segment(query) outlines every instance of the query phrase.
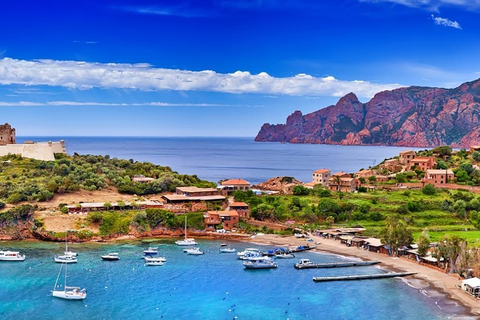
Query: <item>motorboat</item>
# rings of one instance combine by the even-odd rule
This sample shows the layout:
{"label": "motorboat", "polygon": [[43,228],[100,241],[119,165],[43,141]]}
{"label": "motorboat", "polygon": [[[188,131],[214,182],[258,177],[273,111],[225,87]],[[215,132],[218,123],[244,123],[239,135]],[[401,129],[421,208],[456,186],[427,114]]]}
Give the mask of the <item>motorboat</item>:
{"label": "motorboat", "polygon": [[304,268],[313,267],[317,265],[317,264],[312,262],[308,259],[300,259],[300,260],[296,265],[295,263],[295,268],[300,269]]}
{"label": "motorboat", "polygon": [[55,262],[60,263],[65,263],[67,264],[72,263],[76,263],[78,262],[76,257],[75,256],[65,255],[56,255],[54,258]]}
{"label": "motorboat", "polygon": [[296,233],[293,235],[297,238],[305,238],[308,236],[302,233]]}
{"label": "motorboat", "polygon": [[164,262],[155,260],[151,261],[146,261],[145,265],[146,264],[148,266],[161,266],[165,263]]}
{"label": "motorboat", "polygon": [[235,253],[236,251],[236,249],[231,247],[222,247],[219,249],[220,253]]}
{"label": "motorboat", "polygon": [[72,256],[77,257],[78,255],[77,253],[70,251],[65,251],[64,254],[66,256]]}
{"label": "motorboat", "polygon": [[239,252],[237,252],[237,257],[239,257],[239,258],[243,256],[248,252],[253,253],[251,252],[256,252],[261,253],[261,251],[259,249],[255,248],[248,248],[243,251]]}
{"label": "motorboat", "polygon": [[262,257],[265,255],[261,252],[248,252],[244,255],[239,257],[240,260],[249,260],[261,257]]}
{"label": "motorboat", "polygon": [[158,247],[149,247],[148,249],[144,250],[144,254],[147,255],[154,255],[158,254]]}
{"label": "motorboat", "polygon": [[0,261],[24,261],[26,257],[24,256],[26,255],[22,255],[18,252],[14,251],[0,251]]}
{"label": "motorboat", "polygon": [[190,255],[202,255],[205,253],[199,249],[201,248],[195,247],[197,248],[190,248],[183,251]]}
{"label": "motorboat", "polygon": [[[52,296],[55,297],[68,300],[84,300],[87,296],[87,294],[86,289],[82,289],[79,287],[71,287],[67,286],[67,265],[66,263],[61,266],[54,288],[52,292]],[[64,283],[63,290],[59,290],[58,288],[58,284],[60,276],[62,271],[63,265],[65,265],[64,279]]]}
{"label": "motorboat", "polygon": [[290,259],[295,258],[295,255],[292,253],[279,253],[281,254],[276,254],[275,257],[281,259]]}
{"label": "motorboat", "polygon": [[185,215],[185,221],[184,234],[185,232],[184,240],[179,240],[175,241],[175,245],[176,244],[179,246],[188,246],[197,245],[197,242],[192,238],[188,238],[187,235],[187,215]]}
{"label": "motorboat", "polygon": [[254,259],[250,259],[249,261],[245,261],[243,264],[246,269],[263,269],[276,268],[278,267],[277,263],[276,263],[269,258],[267,257],[259,257]]}
{"label": "motorboat", "polygon": [[118,253],[110,253],[107,255],[103,255],[101,256],[102,260],[111,261],[116,261],[120,259]]}
{"label": "motorboat", "polygon": [[168,260],[164,257],[150,257],[146,256],[145,258],[144,256],[144,259],[146,263],[149,262],[165,262]]}

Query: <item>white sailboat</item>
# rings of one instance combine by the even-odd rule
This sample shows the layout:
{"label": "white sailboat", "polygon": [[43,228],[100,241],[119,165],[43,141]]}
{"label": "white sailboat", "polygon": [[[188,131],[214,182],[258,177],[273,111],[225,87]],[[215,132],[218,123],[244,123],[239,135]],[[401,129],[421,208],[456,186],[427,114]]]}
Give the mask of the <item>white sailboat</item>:
{"label": "white sailboat", "polygon": [[67,242],[68,235],[68,231],[66,232],[65,243],[65,250],[64,255],[56,255],[54,258],[55,262],[60,263],[77,263],[77,254],[69,251],[68,248],[68,240]]}
{"label": "white sailboat", "polygon": [[[87,294],[86,289],[82,289],[79,287],[71,287],[67,286],[67,268],[68,264],[64,263],[62,263],[54,288],[52,292],[52,296],[55,297],[68,300],[84,300],[87,296]],[[58,286],[59,279],[62,271],[63,265],[65,265],[64,281],[63,290],[57,290]]]}
{"label": "white sailboat", "polygon": [[179,240],[175,242],[177,245],[182,246],[186,246],[197,245],[195,239],[191,238],[187,238],[187,215],[185,215],[185,235],[184,240]]}

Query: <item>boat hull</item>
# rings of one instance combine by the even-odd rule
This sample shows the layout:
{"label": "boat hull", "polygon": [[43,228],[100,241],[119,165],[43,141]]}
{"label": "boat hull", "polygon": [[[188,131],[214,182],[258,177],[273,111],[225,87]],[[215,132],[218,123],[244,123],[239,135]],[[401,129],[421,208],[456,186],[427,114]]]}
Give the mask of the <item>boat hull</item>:
{"label": "boat hull", "polygon": [[63,299],[68,300],[82,300],[86,299],[87,295],[87,293],[83,292],[76,292],[78,293],[71,291],[52,291],[52,296],[54,297]]}
{"label": "boat hull", "polygon": [[55,259],[54,259],[56,263],[66,263],[68,264],[77,263],[77,259],[73,257],[64,258],[60,257],[57,257],[56,255]]}

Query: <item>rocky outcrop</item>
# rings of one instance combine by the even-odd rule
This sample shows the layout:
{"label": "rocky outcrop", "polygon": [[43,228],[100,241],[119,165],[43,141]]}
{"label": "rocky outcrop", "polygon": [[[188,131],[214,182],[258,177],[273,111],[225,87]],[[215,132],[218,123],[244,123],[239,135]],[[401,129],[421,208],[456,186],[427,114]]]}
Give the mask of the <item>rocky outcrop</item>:
{"label": "rocky outcrop", "polygon": [[262,190],[277,191],[281,193],[288,194],[289,194],[293,193],[293,188],[297,185],[302,185],[302,182],[295,179],[296,178],[290,177],[276,177],[268,180],[255,186],[255,187],[260,189]]}
{"label": "rocky outcrop", "polygon": [[407,87],[378,93],[367,103],[360,102],[354,93],[350,93],[339,100],[337,104],[305,115],[300,111],[296,111],[287,118],[286,124],[273,125],[269,124],[264,124],[254,141],[351,145],[381,145],[423,147],[434,147],[442,145],[450,145],[454,147],[467,147],[480,144],[480,79],[475,81],[466,83],[454,89],[431,88],[425,87]]}

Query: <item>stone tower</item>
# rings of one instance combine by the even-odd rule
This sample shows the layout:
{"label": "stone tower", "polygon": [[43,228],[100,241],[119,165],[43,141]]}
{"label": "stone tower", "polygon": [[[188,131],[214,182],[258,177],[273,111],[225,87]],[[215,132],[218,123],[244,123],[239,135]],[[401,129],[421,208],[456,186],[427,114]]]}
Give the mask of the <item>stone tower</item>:
{"label": "stone tower", "polygon": [[3,124],[5,125],[0,125],[0,145],[14,144],[16,143],[15,136],[15,129],[11,127],[8,123]]}

